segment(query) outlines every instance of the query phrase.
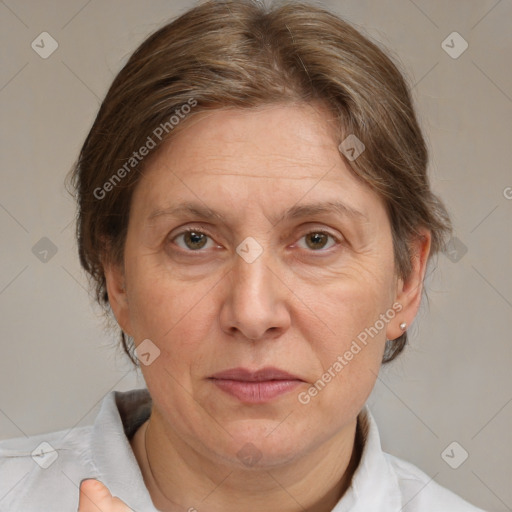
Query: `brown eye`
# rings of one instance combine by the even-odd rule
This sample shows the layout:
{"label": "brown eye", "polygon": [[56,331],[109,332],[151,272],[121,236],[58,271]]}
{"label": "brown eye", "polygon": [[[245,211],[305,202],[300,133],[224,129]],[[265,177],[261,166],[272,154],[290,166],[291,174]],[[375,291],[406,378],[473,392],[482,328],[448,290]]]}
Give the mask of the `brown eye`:
{"label": "brown eye", "polygon": [[333,236],[328,233],[323,232],[319,231],[314,231],[303,236],[301,240],[304,240],[307,249],[316,250],[320,250],[332,247],[336,242]]}
{"label": "brown eye", "polygon": [[195,251],[202,249],[207,246],[210,237],[204,233],[195,230],[191,230],[180,234],[175,237],[173,241],[181,248],[190,250]]}

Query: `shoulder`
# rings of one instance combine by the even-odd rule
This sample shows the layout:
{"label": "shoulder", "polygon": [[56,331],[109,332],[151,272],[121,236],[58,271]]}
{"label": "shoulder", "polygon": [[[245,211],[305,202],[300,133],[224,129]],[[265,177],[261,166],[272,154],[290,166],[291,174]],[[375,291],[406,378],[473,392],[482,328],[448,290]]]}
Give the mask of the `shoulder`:
{"label": "shoulder", "polygon": [[92,426],[83,427],[27,437],[20,437],[0,441],[0,511],[22,511],[64,509],[71,505],[75,507],[78,501],[78,491],[77,482],[86,475],[95,471],[90,449]]}
{"label": "shoulder", "polygon": [[118,496],[129,502],[143,504],[142,510],[149,510],[150,500],[128,438],[151,413],[151,402],[148,389],[136,389],[127,392],[112,391],[105,395],[93,425],[73,428],[61,431],[0,441],[0,512],[39,512],[43,510],[76,510],[78,502],[80,481],[85,478],[99,478]]}
{"label": "shoulder", "polygon": [[470,504],[454,493],[438,484],[434,479],[426,474],[413,464],[392,455],[385,453],[386,458],[397,478],[397,482],[400,488],[403,501],[403,512],[484,512],[483,510]]}

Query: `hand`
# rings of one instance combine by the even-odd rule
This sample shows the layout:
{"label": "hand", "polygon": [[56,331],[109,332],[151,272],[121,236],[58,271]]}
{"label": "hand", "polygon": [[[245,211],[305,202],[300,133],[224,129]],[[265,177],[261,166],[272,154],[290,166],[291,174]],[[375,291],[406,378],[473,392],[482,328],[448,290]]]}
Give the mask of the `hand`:
{"label": "hand", "polygon": [[80,487],[80,491],[78,512],[133,512],[123,501],[116,497],[113,497],[107,487],[97,480],[93,479],[88,479],[83,481]]}

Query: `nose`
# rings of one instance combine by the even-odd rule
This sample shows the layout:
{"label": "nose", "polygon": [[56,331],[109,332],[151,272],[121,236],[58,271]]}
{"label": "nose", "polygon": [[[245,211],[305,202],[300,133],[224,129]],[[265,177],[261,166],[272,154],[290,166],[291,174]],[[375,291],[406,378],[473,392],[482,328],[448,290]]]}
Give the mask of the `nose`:
{"label": "nose", "polygon": [[280,337],[289,328],[291,321],[287,301],[291,293],[284,283],[276,276],[276,272],[270,268],[268,259],[264,252],[260,257],[251,263],[237,256],[232,270],[227,276],[227,292],[220,313],[220,322],[223,331],[232,336],[238,336],[242,339],[256,340]]}

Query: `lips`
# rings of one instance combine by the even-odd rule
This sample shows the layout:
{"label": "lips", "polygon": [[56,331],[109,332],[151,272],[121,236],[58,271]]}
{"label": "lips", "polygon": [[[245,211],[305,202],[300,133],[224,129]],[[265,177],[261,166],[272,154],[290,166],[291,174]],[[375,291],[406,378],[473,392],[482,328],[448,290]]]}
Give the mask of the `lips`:
{"label": "lips", "polygon": [[244,368],[235,368],[226,370],[215,374],[209,377],[215,379],[232,380],[248,382],[258,382],[276,380],[301,380],[299,377],[274,367],[266,367],[256,371],[251,371]]}
{"label": "lips", "polygon": [[235,368],[216,373],[209,378],[220,390],[236,398],[243,403],[254,404],[268,402],[294,389],[304,381],[298,377],[285,371],[272,367],[266,367],[256,371],[251,371],[244,368]]}

